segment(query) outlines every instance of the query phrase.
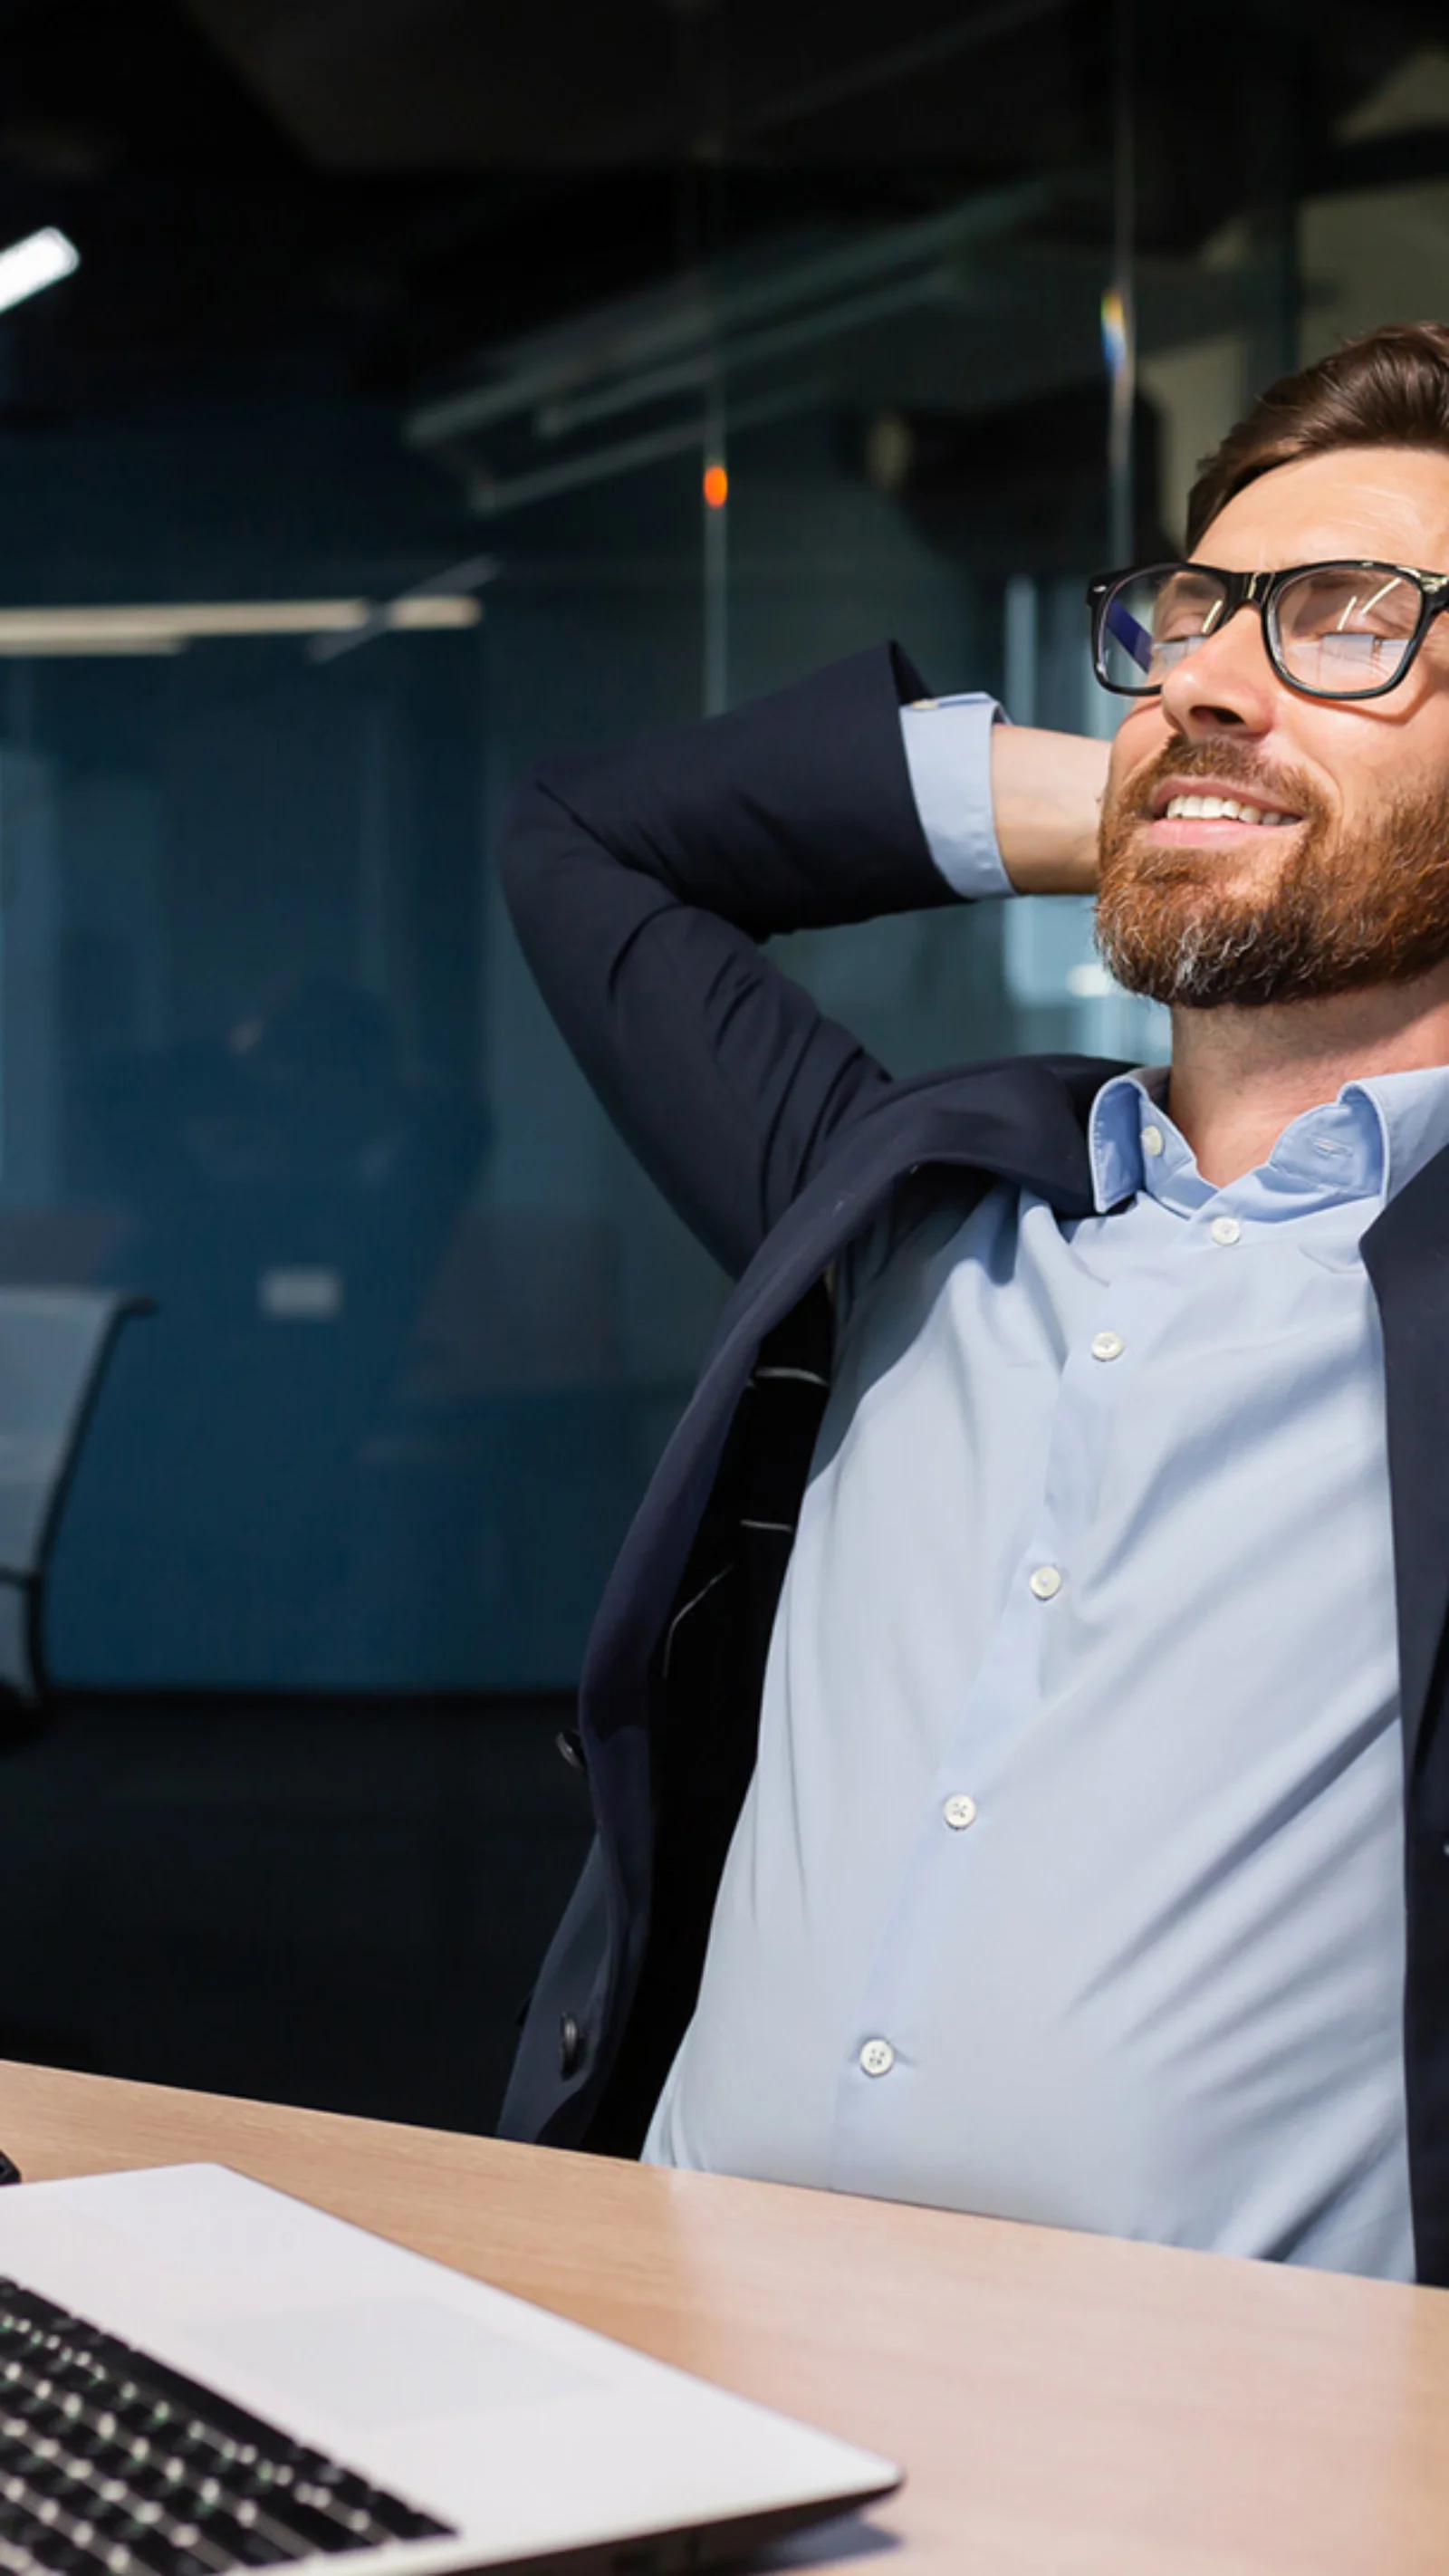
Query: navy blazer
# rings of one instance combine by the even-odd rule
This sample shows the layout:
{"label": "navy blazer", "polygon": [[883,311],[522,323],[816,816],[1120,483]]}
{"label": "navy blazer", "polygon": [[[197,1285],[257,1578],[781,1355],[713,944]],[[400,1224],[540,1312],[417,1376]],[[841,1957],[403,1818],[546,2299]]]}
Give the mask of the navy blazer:
{"label": "navy blazer", "polygon": [[[1000,1059],[900,1083],[760,953],[758,942],[786,929],[853,922],[954,900],[932,864],[909,789],[898,710],[924,686],[896,648],[880,648],[718,720],[615,754],[549,767],[514,801],[500,856],[506,893],[523,946],[557,1021],[610,1114],[660,1188],[737,1280],[692,1396],[630,1530],[593,1628],[581,1683],[579,1729],[597,1826],[595,1843],[532,1995],[501,2122],[503,2135],[635,2154],[695,2001],[720,1871],[754,1762],[765,1655],[830,1374],[830,1264],[895,1191],[1010,1178],[1072,1216],[1092,1210],[1085,1116],[1112,1063],[1072,1056]],[[1404,2024],[1412,2195],[1419,2278],[1449,2286],[1449,1671],[1449,1153],[1441,1153],[1387,1206],[1362,1244],[1382,1323],[1401,1674],[1408,1934]]]}

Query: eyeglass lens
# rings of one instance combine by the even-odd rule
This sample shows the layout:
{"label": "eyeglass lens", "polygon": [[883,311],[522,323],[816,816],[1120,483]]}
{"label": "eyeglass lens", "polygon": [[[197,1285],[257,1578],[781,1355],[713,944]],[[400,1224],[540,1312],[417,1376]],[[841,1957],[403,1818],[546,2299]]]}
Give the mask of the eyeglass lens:
{"label": "eyeglass lens", "polygon": [[[1274,640],[1284,673],[1303,690],[1323,696],[1357,696],[1385,687],[1398,675],[1419,624],[1423,599],[1417,585],[1390,567],[1346,564],[1306,570],[1283,585],[1273,611]],[[1107,685],[1131,693],[1159,687],[1169,672],[1210,637],[1222,619],[1228,595],[1215,575],[1195,567],[1168,566],[1133,575],[1110,596],[1102,624],[1101,651]]]}

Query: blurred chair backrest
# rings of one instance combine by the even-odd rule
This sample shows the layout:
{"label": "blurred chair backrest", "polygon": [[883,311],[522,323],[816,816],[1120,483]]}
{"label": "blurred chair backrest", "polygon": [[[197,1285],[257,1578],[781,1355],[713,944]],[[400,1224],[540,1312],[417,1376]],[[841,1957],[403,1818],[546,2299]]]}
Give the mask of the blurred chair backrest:
{"label": "blurred chair backrest", "polygon": [[49,1690],[42,1641],[42,1590],[64,1495],[119,1327],[128,1314],[144,1311],[144,1302],[126,1294],[70,1288],[0,1288],[0,1710],[38,1712]]}

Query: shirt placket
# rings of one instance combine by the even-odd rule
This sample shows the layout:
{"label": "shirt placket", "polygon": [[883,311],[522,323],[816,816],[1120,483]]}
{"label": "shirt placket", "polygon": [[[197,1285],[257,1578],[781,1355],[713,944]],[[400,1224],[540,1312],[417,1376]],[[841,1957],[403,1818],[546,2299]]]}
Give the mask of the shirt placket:
{"label": "shirt placket", "polygon": [[838,2079],[831,2179],[835,2188],[890,2195],[900,2188],[922,2076],[929,2073],[930,2053],[953,2043],[934,2000],[942,1991],[941,1962],[954,1958],[960,1977],[993,1973],[990,1956],[970,1956],[962,1922],[982,1841],[994,1831],[994,1806],[1019,1742],[1040,1708],[1055,1622],[1073,1615],[1075,1567],[1095,1503],[1105,1454],[1117,1414],[1188,1281],[1181,1260],[1186,1241],[1165,1257],[1082,1296],[1054,1407],[1041,1498],[977,1676],[927,1791],[881,1938],[863,1984]]}

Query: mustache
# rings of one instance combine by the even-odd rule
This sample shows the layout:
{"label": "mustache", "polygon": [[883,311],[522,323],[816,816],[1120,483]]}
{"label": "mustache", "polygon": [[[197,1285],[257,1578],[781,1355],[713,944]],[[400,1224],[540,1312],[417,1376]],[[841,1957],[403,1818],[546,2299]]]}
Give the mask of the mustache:
{"label": "mustache", "polygon": [[1312,781],[1301,771],[1271,766],[1229,737],[1216,741],[1169,745],[1124,780],[1113,804],[1112,821],[1118,826],[1152,819],[1152,804],[1164,782],[1208,778],[1262,801],[1267,808],[1295,814],[1311,825],[1321,818],[1324,804]]}

